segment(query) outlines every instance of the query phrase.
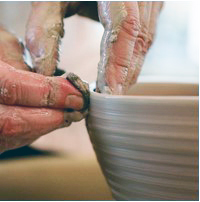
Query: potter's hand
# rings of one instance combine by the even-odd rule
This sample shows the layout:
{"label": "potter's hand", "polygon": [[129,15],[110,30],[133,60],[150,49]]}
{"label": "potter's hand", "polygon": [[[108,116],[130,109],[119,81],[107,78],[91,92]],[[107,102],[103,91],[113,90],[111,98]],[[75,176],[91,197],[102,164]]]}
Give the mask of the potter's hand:
{"label": "potter's hand", "polygon": [[33,66],[36,72],[49,76],[53,75],[55,71],[57,65],[58,57],[59,43],[61,38],[64,34],[63,25],[63,18],[76,14],[89,17],[95,20],[98,20],[97,7],[97,2],[32,2],[32,8],[31,13],[27,24],[26,37],[26,43],[29,50],[32,58]]}
{"label": "potter's hand", "polygon": [[100,19],[105,29],[103,38],[101,44],[101,60],[99,64],[97,84],[97,90],[104,93],[119,94],[126,94],[129,88],[132,84],[136,82],[138,76],[140,71],[146,54],[153,40],[155,31],[156,23],[159,13],[162,7],[163,2],[99,2],[98,7],[98,11]]}
{"label": "potter's hand", "polygon": [[[130,86],[136,81],[142,66],[144,58],[153,40],[157,18],[161,9],[163,2],[98,2],[98,14],[105,29],[101,45],[101,58],[98,69],[97,90],[101,92],[116,94],[126,94]],[[32,10],[27,27],[26,38],[27,46],[31,54],[36,72],[46,75],[52,75],[55,70],[58,57],[59,40],[63,35],[63,18],[77,13],[91,18],[97,20],[97,3],[93,2],[34,2],[32,5]]]}
{"label": "potter's hand", "polygon": [[[30,72],[23,59],[23,47],[13,35],[7,32],[4,28],[0,28],[0,152],[29,144],[42,135],[61,127],[70,125],[71,121],[78,121],[83,118],[84,113],[79,112],[85,105],[85,99],[81,92],[88,92],[87,86],[73,74],[70,74],[66,77],[70,80],[60,77],[47,77],[36,73]],[[77,111],[69,112],[65,111],[69,108]],[[78,85],[79,89],[75,88],[71,83]]]}

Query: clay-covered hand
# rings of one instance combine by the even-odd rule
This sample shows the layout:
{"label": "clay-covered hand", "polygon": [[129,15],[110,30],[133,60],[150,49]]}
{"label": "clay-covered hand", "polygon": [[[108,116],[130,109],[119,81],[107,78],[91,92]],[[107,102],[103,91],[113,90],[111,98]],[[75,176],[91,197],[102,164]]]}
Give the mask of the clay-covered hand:
{"label": "clay-covered hand", "polygon": [[135,83],[140,72],[146,54],[153,40],[154,36],[157,19],[163,4],[163,2],[115,2],[104,1],[100,2],[32,2],[32,11],[27,26],[26,39],[27,47],[30,52],[36,72],[46,75],[52,75],[55,71],[58,59],[59,42],[64,33],[63,26],[63,18],[76,14],[88,17],[98,21],[98,16],[105,29],[101,44],[101,57],[98,68],[97,88],[98,92],[116,94],[126,94],[130,86]]}
{"label": "clay-covered hand", "polygon": [[[23,54],[24,48],[18,41],[15,36],[1,27],[0,30],[0,152],[29,144],[42,135],[61,127],[70,125],[71,121],[78,121],[86,115],[79,111],[86,107],[85,99],[82,92],[88,92],[88,88],[77,76],[70,74],[66,79],[62,77],[50,77],[31,72],[23,59]],[[68,108],[75,110],[70,112],[67,111]],[[74,86],[78,83],[79,89]]]}
{"label": "clay-covered hand", "polygon": [[102,93],[121,94],[126,94],[130,86],[135,83],[140,72],[141,68],[143,64],[144,58],[149,48],[152,43],[154,36],[157,19],[163,4],[163,2],[156,1],[158,2],[135,2],[137,1],[129,2],[110,2],[98,2],[98,9],[99,17],[105,29],[101,44],[101,59],[98,68],[97,90]]}
{"label": "clay-covered hand", "polygon": [[59,58],[59,47],[60,39],[64,36],[63,21],[64,17],[68,17],[75,14],[80,14],[78,15],[89,17],[95,20],[98,20],[97,3],[95,2],[32,2],[32,8],[27,25],[26,32],[26,46],[30,52],[34,69],[36,72],[44,75],[49,76],[53,75],[55,71],[57,66],[57,62]]}

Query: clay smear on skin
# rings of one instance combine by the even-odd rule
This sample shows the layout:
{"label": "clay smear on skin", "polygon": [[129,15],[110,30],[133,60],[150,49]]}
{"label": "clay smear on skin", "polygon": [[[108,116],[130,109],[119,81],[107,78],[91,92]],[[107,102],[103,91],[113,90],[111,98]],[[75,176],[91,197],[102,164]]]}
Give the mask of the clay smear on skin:
{"label": "clay smear on skin", "polygon": [[[46,41],[42,43],[43,44],[39,44],[37,55],[32,55],[34,66],[34,67],[38,69],[36,70],[40,73],[44,74],[43,70],[44,71],[46,72],[45,75],[50,75],[55,71],[54,69],[56,66],[58,58],[58,54],[57,53],[58,49],[58,45],[60,42],[60,32],[62,32],[63,28],[61,23],[57,23],[59,24],[55,24],[50,28],[45,28],[47,29],[46,33],[48,34],[44,35],[47,37]],[[45,43],[48,41],[48,42],[46,45]],[[43,68],[45,65],[45,69]],[[42,68],[40,67],[41,65],[42,67]],[[42,47],[45,46],[47,47]]]}
{"label": "clay smear on skin", "polygon": [[98,74],[97,85],[101,92],[104,93],[111,94],[111,91],[107,85],[106,87],[105,75],[106,67],[108,63],[108,59],[110,55],[112,52],[112,44],[117,41],[117,37],[121,27],[121,25],[123,21],[126,17],[127,15],[127,11],[125,10],[125,6],[124,2],[111,2],[113,3],[105,2],[99,2],[99,14],[101,23],[103,24],[105,29],[101,43],[101,56],[100,61],[98,65]]}
{"label": "clay smear on skin", "polygon": [[41,106],[53,106],[55,103],[55,97],[56,97],[55,93],[53,95],[53,91],[54,93],[55,91],[56,93],[59,87],[56,83],[57,82],[53,82],[53,79],[47,77],[42,85],[44,85],[41,87],[47,87],[48,89],[49,85],[51,89],[52,87],[52,90],[50,90],[46,93],[44,95],[42,100],[41,101]]}
{"label": "clay smear on skin", "polygon": [[10,97],[8,93],[8,92],[7,88],[2,88],[4,87],[1,88],[0,86],[0,102],[3,103],[4,103],[7,98]]}
{"label": "clay smear on skin", "polygon": [[[33,65],[37,72],[45,75],[50,77],[54,73],[59,55],[58,56],[58,51],[60,40],[64,34],[63,23],[62,19],[63,13],[67,4],[59,2],[33,2],[32,5],[32,12],[30,16],[27,31],[27,36],[26,40],[28,49],[31,51],[31,54]],[[39,13],[36,19],[34,13]]]}

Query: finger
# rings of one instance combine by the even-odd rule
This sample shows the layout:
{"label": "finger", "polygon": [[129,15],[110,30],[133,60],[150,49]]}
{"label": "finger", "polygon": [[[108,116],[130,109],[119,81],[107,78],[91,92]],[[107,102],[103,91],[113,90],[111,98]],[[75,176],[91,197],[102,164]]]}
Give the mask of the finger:
{"label": "finger", "polygon": [[[80,110],[83,108],[87,108],[89,104],[88,102],[89,98],[86,100],[82,94],[81,90],[82,88],[78,89],[73,86],[69,81],[64,78],[60,77],[46,77],[42,75],[31,72],[21,71],[22,70],[17,70],[5,63],[0,61],[0,68],[1,72],[0,77],[0,103],[4,104],[13,105],[36,106],[40,107],[42,106],[47,107],[45,106],[56,108],[71,108],[76,110]],[[89,91],[87,88],[88,96],[89,96]]]}
{"label": "finger", "polygon": [[136,44],[134,50],[133,56],[131,62],[131,66],[133,70],[129,75],[127,88],[126,89],[126,93],[130,87],[136,82],[144,61],[145,56],[153,41],[154,36],[155,34],[156,24],[158,17],[158,16],[163,5],[163,2],[139,2],[140,8],[140,14],[141,30],[137,38]]}
{"label": "finger", "polygon": [[72,122],[76,122],[81,120],[86,117],[87,112],[81,113],[76,111],[72,112],[65,112],[61,110],[42,108],[37,108],[25,107],[15,106],[1,105],[0,103],[0,153],[8,149],[12,149],[24,146],[31,143],[35,140],[41,136],[46,134],[56,129],[69,126]]}
{"label": "finger", "polygon": [[147,2],[141,2],[143,1],[139,2],[138,3],[139,10],[140,22],[141,26],[141,30],[143,30],[144,34],[145,34],[149,33],[147,32],[148,30],[150,19],[152,6],[152,2],[151,1]]}
{"label": "finger", "polygon": [[60,39],[64,36],[63,24],[63,20],[65,9],[68,3],[64,2],[32,2],[32,10],[28,21],[26,33],[26,45],[30,52],[32,58],[32,62],[36,72],[45,75],[50,76],[54,74],[59,57],[58,52]]}
{"label": "finger", "polygon": [[151,38],[150,37],[148,31],[150,21],[152,5],[152,2],[138,2],[139,9],[140,23],[141,27],[138,35],[136,41],[134,48],[133,54],[131,60],[131,64],[128,73],[128,75],[123,87],[124,94],[126,94],[130,86],[136,82],[142,67],[144,61],[144,57],[147,52],[148,51]]}
{"label": "finger", "polygon": [[111,93],[116,94],[122,94],[122,86],[126,79],[128,70],[130,67],[130,62],[137,36],[140,28],[139,23],[139,12],[137,2],[99,2],[98,7],[100,20],[104,26],[105,29],[101,44],[101,57],[98,69],[97,89],[102,92],[106,92],[107,88],[106,87],[107,85]]}
{"label": "finger", "polygon": [[4,151],[7,149],[11,149],[23,146],[29,144],[39,137],[56,129],[64,126],[68,126],[71,122],[64,114],[63,110],[48,109],[44,108],[33,108],[16,106],[0,105],[0,152]]}
{"label": "finger", "polygon": [[25,70],[29,70],[29,69],[25,63],[23,58],[24,48],[23,46],[14,35],[14,34],[9,33],[4,27],[0,26],[0,60],[16,68],[17,69]]}

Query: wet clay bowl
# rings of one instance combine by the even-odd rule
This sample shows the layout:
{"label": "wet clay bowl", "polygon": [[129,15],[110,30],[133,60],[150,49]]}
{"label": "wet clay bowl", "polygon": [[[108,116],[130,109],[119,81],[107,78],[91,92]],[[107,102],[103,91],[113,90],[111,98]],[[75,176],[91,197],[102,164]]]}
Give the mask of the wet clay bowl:
{"label": "wet clay bowl", "polygon": [[114,199],[119,200],[198,200],[198,84],[154,83],[139,83],[134,86],[129,93],[133,96],[119,96],[105,95],[91,92],[91,103],[89,115],[87,122],[87,127],[97,158],[108,183],[111,189]]}

